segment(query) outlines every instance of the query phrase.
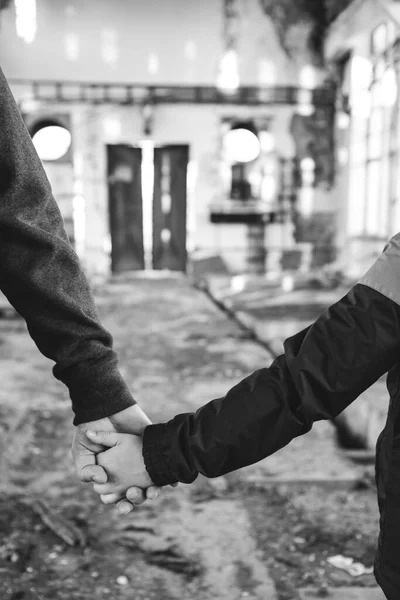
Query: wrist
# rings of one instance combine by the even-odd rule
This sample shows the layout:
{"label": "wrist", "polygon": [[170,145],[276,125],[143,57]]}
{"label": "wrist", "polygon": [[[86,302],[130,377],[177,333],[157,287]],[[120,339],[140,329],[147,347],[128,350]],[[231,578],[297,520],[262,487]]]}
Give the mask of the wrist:
{"label": "wrist", "polygon": [[117,431],[129,433],[142,436],[145,428],[152,423],[150,420],[141,408],[136,404],[131,406],[108,417],[114,427]]}

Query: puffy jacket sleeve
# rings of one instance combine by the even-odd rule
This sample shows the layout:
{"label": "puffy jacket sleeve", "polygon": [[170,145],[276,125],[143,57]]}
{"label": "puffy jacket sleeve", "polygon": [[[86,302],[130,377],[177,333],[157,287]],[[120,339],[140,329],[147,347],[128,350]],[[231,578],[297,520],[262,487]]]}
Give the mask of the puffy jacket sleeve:
{"label": "puffy jacket sleeve", "polygon": [[54,376],[68,386],[75,416],[74,424],[95,420],[118,412],[135,403],[117,367],[117,355],[112,349],[112,336],[100,324],[89,285],[78,258],[68,240],[62,218],[47,178],[3,73],[0,68],[0,288],[13,306],[25,320],[30,334],[42,354],[55,361]]}
{"label": "puffy jacket sleeve", "polygon": [[157,486],[179,481],[190,484],[200,472],[207,477],[216,477],[257,462],[279,450],[296,437],[309,432],[315,421],[334,418],[396,363],[400,355],[400,268],[399,235],[386,246],[382,255],[365,276],[342,298],[330,307],[310,326],[284,341],[284,353],[275,359],[270,367],[258,370],[230,389],[224,397],[215,399],[201,407],[196,412],[177,415],[168,422],[149,426],[144,431],[143,455],[148,473]]}

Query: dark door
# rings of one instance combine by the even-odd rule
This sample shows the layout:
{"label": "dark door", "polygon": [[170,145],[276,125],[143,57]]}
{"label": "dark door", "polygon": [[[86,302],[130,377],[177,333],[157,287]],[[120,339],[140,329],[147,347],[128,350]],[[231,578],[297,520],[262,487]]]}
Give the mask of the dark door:
{"label": "dark door", "polygon": [[187,252],[186,247],[187,199],[187,170],[189,154],[189,149],[187,145],[170,145],[156,148],[154,152],[154,186],[153,209],[153,269],[165,269],[181,271],[186,271]]}
{"label": "dark door", "polygon": [[141,149],[125,145],[107,145],[109,208],[110,227],[112,248],[111,253],[111,268],[113,273],[117,273],[132,270],[144,270],[143,222],[141,170],[142,154]]}

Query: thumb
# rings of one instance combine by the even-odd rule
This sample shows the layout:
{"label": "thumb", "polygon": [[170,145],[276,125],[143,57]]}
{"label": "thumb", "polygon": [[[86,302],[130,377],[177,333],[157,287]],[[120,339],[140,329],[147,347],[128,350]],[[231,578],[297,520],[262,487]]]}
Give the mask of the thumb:
{"label": "thumb", "polygon": [[95,431],[90,429],[86,431],[86,436],[92,441],[98,444],[103,446],[110,447],[116,446],[119,442],[119,434],[115,432],[111,431]]}

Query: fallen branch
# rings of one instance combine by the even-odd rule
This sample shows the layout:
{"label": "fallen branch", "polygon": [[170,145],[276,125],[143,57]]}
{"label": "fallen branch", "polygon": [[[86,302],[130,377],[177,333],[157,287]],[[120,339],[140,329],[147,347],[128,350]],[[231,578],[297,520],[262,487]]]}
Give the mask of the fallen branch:
{"label": "fallen branch", "polygon": [[56,512],[47,505],[43,500],[37,499],[29,500],[24,498],[24,503],[28,504],[32,509],[40,518],[45,525],[58,537],[63,541],[70,546],[74,546],[78,545],[85,547],[87,543],[87,539],[82,530],[75,525],[69,520]]}

